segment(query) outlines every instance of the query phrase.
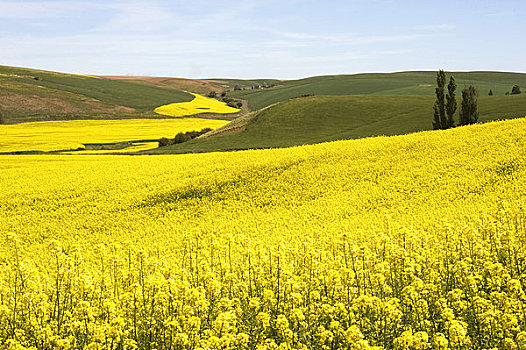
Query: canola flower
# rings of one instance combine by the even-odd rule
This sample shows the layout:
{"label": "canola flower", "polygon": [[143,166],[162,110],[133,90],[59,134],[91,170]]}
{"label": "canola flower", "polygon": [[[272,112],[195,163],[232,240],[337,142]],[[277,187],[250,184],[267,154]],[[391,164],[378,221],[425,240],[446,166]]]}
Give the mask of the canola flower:
{"label": "canola flower", "polygon": [[193,115],[205,113],[224,114],[236,113],[240,111],[240,109],[234,108],[229,106],[225,103],[212,98],[209,98],[195,93],[191,93],[195,98],[189,102],[175,103],[161,106],[153,110],[158,114],[176,117]]}
{"label": "canola flower", "polygon": [[523,349],[526,343],[526,210],[526,118],[446,130],[391,137],[381,137],[280,149],[165,156],[68,156],[56,155],[0,156],[0,349],[495,349]]}
{"label": "canola flower", "polygon": [[[179,119],[133,119],[111,120],[80,120],[35,122],[5,125],[0,125],[0,153],[27,151],[58,151],[84,149],[84,144],[97,143],[113,143],[140,140],[154,140],[163,137],[174,137],[177,133],[208,128],[216,128],[228,123],[228,121],[199,118],[183,118]],[[134,151],[153,148],[151,142],[148,146],[136,147]],[[133,149],[121,150],[127,152]]]}

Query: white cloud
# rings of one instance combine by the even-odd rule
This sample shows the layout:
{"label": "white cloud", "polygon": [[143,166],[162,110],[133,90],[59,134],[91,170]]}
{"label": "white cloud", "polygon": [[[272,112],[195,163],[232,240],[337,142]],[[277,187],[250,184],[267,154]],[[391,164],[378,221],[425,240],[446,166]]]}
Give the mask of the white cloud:
{"label": "white cloud", "polygon": [[75,1],[0,1],[0,18],[9,19],[33,19],[54,18],[64,16],[72,12],[77,12],[83,8],[96,6],[89,2]]}
{"label": "white cloud", "polygon": [[110,1],[105,7],[115,12],[115,14],[109,21],[92,30],[95,31],[107,32],[124,31],[132,31],[143,32],[155,30],[165,27],[178,22],[179,18],[174,18],[174,15],[170,13],[165,9],[159,6],[142,2],[132,2],[118,3],[112,4]]}
{"label": "white cloud", "polygon": [[443,23],[441,24],[427,25],[423,26],[419,26],[412,28],[413,30],[424,31],[450,31],[454,30],[458,27],[457,26],[452,24]]}

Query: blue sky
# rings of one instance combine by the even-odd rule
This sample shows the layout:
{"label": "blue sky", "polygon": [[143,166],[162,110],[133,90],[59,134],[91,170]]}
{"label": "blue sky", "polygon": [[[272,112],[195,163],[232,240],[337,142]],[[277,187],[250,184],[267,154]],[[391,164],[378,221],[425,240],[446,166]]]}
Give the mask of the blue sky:
{"label": "blue sky", "polygon": [[409,70],[492,70],[526,72],[526,1],[445,0],[439,1],[350,0],[346,1],[294,0],[264,0],[210,1],[201,0],[169,1],[156,0],[142,1],[96,1],[0,0],[0,64],[44,69],[71,73],[96,74],[171,76],[195,78],[216,77],[256,78],[260,77],[288,79],[327,74],[347,74],[365,72],[389,72]]}

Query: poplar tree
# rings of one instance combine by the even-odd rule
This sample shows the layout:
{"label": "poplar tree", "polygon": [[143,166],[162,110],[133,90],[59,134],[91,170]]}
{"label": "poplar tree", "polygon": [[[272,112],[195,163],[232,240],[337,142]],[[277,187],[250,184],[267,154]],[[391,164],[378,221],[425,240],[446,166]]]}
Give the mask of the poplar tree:
{"label": "poplar tree", "polygon": [[445,96],[444,91],[446,80],[445,72],[443,70],[439,70],[436,80],[437,82],[437,88],[435,89],[436,97],[436,101],[434,107],[434,114],[433,129],[447,129],[447,122],[445,110]]}
{"label": "poplar tree", "polygon": [[453,127],[455,122],[453,118],[457,108],[457,103],[455,95],[456,85],[455,79],[451,75],[450,80],[448,86],[448,94],[446,97],[446,108],[447,118],[446,125],[447,123],[447,128],[449,128]]}
{"label": "poplar tree", "polygon": [[459,125],[465,125],[472,124],[478,121],[479,114],[478,109],[478,92],[476,88],[472,85],[470,85],[469,88],[465,88],[462,92],[462,99],[461,108],[459,116]]}

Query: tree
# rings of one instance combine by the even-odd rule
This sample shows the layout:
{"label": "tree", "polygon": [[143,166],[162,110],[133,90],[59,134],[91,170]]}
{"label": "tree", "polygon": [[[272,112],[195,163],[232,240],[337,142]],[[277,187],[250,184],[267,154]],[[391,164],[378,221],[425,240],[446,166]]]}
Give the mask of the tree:
{"label": "tree", "polygon": [[448,85],[448,94],[446,97],[446,107],[447,119],[446,124],[447,122],[447,128],[450,128],[454,126],[454,120],[453,118],[457,108],[457,102],[455,96],[456,84],[455,80],[453,76],[451,76],[450,81]]}
{"label": "tree", "polygon": [[437,88],[435,89],[436,97],[436,101],[434,107],[434,114],[433,129],[447,129],[447,123],[445,109],[445,99],[444,90],[446,79],[445,73],[442,69],[438,71],[436,80],[437,82]]}
{"label": "tree", "polygon": [[459,125],[465,125],[472,124],[478,121],[479,114],[478,109],[478,92],[472,84],[469,88],[465,88],[462,92],[462,100],[460,113],[459,118]]}
{"label": "tree", "polygon": [[520,94],[521,93],[520,86],[516,85],[514,85],[511,92],[512,95],[516,94]]}
{"label": "tree", "polygon": [[488,94],[489,96],[493,96],[493,91],[490,89]]}
{"label": "tree", "polygon": [[217,94],[215,91],[211,91],[208,95],[208,97],[213,98],[214,98],[218,95]]}

